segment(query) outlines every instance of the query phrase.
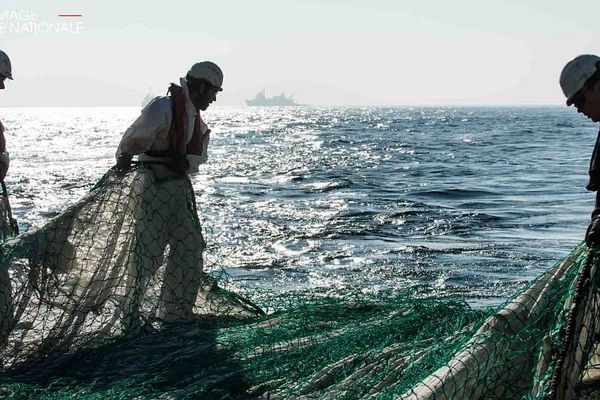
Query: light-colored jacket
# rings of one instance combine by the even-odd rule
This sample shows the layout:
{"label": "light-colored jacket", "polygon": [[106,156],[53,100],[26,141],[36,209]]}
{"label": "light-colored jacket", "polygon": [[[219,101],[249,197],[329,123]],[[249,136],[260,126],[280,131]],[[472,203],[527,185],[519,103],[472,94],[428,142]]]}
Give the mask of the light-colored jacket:
{"label": "light-colored jacket", "polygon": [[[151,157],[143,153],[148,150],[157,151],[169,150],[169,139],[168,135],[173,121],[173,114],[170,97],[164,96],[155,97],[143,110],[141,114],[124,133],[116,153],[117,158],[123,152],[138,156],[139,161],[146,161],[165,160],[160,158]],[[202,138],[202,156],[190,154],[186,156],[190,166],[187,173],[192,174],[198,172],[199,165],[206,162],[208,157],[207,153],[210,136],[207,125],[200,118]],[[192,139],[194,128],[195,119],[198,112],[193,105],[190,99],[187,84],[184,78],[180,78],[180,82],[185,99],[186,115],[186,132],[187,144]]]}

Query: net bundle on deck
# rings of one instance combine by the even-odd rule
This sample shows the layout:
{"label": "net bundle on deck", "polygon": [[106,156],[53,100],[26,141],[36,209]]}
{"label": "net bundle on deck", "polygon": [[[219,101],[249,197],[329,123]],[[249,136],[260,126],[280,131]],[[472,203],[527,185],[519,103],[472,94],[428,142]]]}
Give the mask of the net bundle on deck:
{"label": "net bundle on deck", "polygon": [[0,259],[0,398],[30,399],[188,399],[564,399],[593,397],[598,357],[598,259],[582,245],[497,310],[472,310],[461,298],[430,298],[407,291],[372,294],[346,292],[301,291],[275,295],[245,287],[242,297],[239,289],[202,271],[204,243],[189,179],[176,177],[162,166],[138,166],[129,171],[110,170],[87,196],[42,226],[5,241]]}

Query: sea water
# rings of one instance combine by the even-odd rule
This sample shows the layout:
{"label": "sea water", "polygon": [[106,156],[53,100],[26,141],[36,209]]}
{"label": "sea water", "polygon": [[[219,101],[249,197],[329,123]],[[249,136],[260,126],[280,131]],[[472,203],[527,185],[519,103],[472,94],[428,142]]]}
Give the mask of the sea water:
{"label": "sea water", "polygon": [[[239,285],[278,292],[309,289],[376,291],[412,289],[433,295],[457,294],[477,304],[492,304],[506,299],[571,251],[582,240],[595,197],[585,189],[589,159],[598,129],[572,110],[559,106],[529,107],[275,108],[211,108],[202,115],[212,130],[208,161],[192,179],[207,246],[205,254],[207,270],[225,270]],[[12,167],[6,180],[13,211],[23,231],[39,226],[81,198],[115,162],[114,155],[122,133],[139,114],[140,108],[1,108],[0,117],[5,126]]]}

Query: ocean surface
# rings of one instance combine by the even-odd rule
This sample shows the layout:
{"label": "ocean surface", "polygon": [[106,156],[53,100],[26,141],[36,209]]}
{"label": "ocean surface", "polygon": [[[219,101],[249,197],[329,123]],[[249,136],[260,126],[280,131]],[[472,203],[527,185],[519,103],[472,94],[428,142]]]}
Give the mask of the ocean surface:
{"label": "ocean surface", "polygon": [[[593,205],[594,194],[585,191],[588,164],[598,128],[571,109],[559,106],[529,107],[325,108],[213,108],[202,114],[212,130],[209,161],[192,180],[208,247],[205,256],[209,270],[224,270],[242,286],[280,292],[311,288],[372,291],[409,288],[435,296],[456,293],[476,305],[498,304],[569,253],[582,240]],[[23,231],[47,221],[83,196],[114,163],[114,153],[123,132],[139,114],[140,108],[0,108],[0,119],[4,122],[11,163],[7,184],[14,213]]]}

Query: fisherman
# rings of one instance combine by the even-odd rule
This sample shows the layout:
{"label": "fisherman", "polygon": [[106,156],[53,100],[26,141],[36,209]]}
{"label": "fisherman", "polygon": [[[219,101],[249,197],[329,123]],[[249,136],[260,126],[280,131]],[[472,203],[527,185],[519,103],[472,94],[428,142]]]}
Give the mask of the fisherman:
{"label": "fisherman", "polygon": [[[7,268],[0,270],[0,346],[6,342],[8,333],[12,319],[12,298],[9,274]],[[6,142],[4,134],[4,126],[0,120],[0,182],[4,188],[4,180],[9,167],[9,154],[6,150]],[[8,207],[8,199],[5,191],[0,206],[4,218],[0,218],[0,241],[4,241],[9,233],[13,233],[11,226],[11,219]],[[5,88],[5,82],[7,78],[12,80],[12,71],[10,59],[7,54],[0,50],[0,90]]]}
{"label": "fisherman", "polygon": [[[594,122],[600,122],[600,56],[586,54],[577,56],[565,65],[560,76],[560,85],[567,100],[567,106],[573,105],[576,109]],[[591,221],[586,231],[585,240],[588,246],[600,244],[600,132],[599,132],[590,162],[589,175],[589,181],[587,185],[587,190],[596,192],[595,206],[591,216]]]}
{"label": "fisherman", "polygon": [[[0,120],[0,181],[4,181],[6,175],[9,167],[9,154],[6,150],[6,142],[4,134],[4,126]],[[9,58],[7,54],[0,50],[0,90],[5,89],[5,82],[7,78],[12,80],[12,74],[11,63]],[[4,232],[4,229],[1,230]]]}
{"label": "fisherman", "polygon": [[[193,65],[185,77],[180,79],[180,85],[171,84],[168,96],[156,97],[143,109],[141,114],[124,133],[116,154],[118,168],[126,169],[130,167],[133,156],[137,156],[138,162],[142,167],[150,170],[153,174],[140,175],[132,184],[132,190],[141,194],[134,213],[136,242],[134,251],[129,262],[127,287],[130,292],[124,301],[125,329],[135,328],[139,321],[140,308],[151,280],[163,264],[164,254],[168,247],[168,252],[161,282],[161,291],[157,317],[164,322],[180,322],[190,320],[193,316],[193,310],[201,282],[203,264],[202,255],[205,245],[196,211],[190,210],[189,203],[194,201],[194,193],[188,175],[197,172],[200,164],[206,162],[210,133],[199,112],[207,109],[222,89],[223,75],[221,70],[214,62],[204,61]],[[148,175],[152,177],[152,183],[148,182]]]}

